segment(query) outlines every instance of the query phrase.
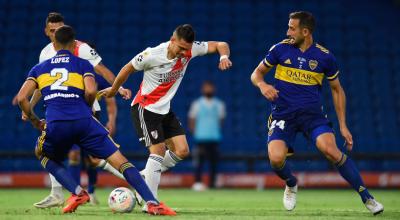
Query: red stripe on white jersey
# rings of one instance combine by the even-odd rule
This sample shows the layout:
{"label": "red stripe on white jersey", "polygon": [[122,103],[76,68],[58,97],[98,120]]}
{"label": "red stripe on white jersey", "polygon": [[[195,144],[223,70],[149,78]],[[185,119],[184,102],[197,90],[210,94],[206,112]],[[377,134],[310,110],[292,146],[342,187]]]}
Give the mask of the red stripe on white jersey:
{"label": "red stripe on white jersey", "polygon": [[[142,95],[142,89],[143,81],[138,92],[134,100],[132,105],[134,105],[138,103],[143,107],[153,104],[160,100],[163,96],[165,96],[177,80],[173,80],[173,81],[166,83],[162,83],[159,85],[152,91],[148,94]],[[179,58],[173,67],[171,71],[172,72],[176,72],[181,71],[184,67],[184,63],[183,65],[182,62],[181,58]],[[184,58],[188,60],[185,64],[186,66],[187,65],[192,56],[190,49],[184,56]]]}
{"label": "red stripe on white jersey", "polygon": [[83,42],[76,40],[75,41],[75,46],[73,54],[78,57],[79,57],[79,49],[82,44],[83,44]]}

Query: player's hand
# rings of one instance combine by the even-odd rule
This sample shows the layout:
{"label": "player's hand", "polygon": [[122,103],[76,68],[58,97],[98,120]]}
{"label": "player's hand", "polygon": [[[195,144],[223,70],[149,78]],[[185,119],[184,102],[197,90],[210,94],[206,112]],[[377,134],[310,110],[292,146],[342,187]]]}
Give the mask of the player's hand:
{"label": "player's hand", "polygon": [[112,87],[108,87],[108,88],[102,90],[98,92],[98,96],[103,97],[110,98],[115,96],[117,91],[112,90]]}
{"label": "player's hand", "polygon": [[30,120],[29,119],[27,115],[22,111],[21,118],[22,120],[26,122]]}
{"label": "player's hand", "polygon": [[353,141],[352,136],[348,128],[346,127],[348,126],[344,126],[340,128],[340,131],[342,135],[345,140],[345,143],[348,151],[351,151],[353,147]]}
{"label": "player's hand", "polygon": [[109,132],[110,136],[114,137],[113,136],[115,135],[116,131],[116,124],[114,120],[114,122],[112,121],[108,121],[106,125],[106,127]]}
{"label": "player's hand", "polygon": [[232,65],[232,63],[229,58],[224,58],[220,60],[219,64],[218,68],[219,66],[219,69],[223,71],[229,69]]}
{"label": "player's hand", "polygon": [[272,86],[264,82],[260,83],[259,82],[258,86],[262,94],[263,95],[270,101],[274,101],[278,96],[279,91],[277,90]]}
{"label": "player's hand", "polygon": [[33,119],[35,120],[31,120],[32,125],[37,129],[41,131],[45,130],[45,127],[46,123],[45,119]]}
{"label": "player's hand", "polygon": [[122,87],[120,87],[120,89],[118,91],[120,95],[121,95],[123,99],[128,100],[131,98],[132,94],[132,92],[128,89],[126,89]]}

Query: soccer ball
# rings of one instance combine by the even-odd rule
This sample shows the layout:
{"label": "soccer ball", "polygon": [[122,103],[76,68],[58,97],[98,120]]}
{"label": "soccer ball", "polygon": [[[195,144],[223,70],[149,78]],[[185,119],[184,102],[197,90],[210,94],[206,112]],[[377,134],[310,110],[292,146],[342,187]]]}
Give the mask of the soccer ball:
{"label": "soccer ball", "polygon": [[114,213],[127,213],[132,211],[135,205],[136,201],[135,197],[131,190],[127,188],[123,187],[120,187],[115,189],[111,192],[109,196],[108,201],[109,206]]}

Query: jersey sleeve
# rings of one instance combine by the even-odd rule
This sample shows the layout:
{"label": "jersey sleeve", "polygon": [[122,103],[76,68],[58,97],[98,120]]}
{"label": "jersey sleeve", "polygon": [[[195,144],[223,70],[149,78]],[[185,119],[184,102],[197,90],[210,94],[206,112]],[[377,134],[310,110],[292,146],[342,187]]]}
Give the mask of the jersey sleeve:
{"label": "jersey sleeve", "polygon": [[135,70],[140,71],[144,70],[147,66],[150,60],[150,53],[149,48],[138,54],[131,60],[131,64],[132,64]]}
{"label": "jersey sleeve", "polygon": [[40,54],[39,57],[39,63],[43,62],[45,59],[44,52],[45,54],[44,50],[46,49],[43,49]]}
{"label": "jersey sleeve", "polygon": [[278,52],[279,44],[274,44],[269,50],[263,61],[263,64],[268,67],[270,68],[278,64],[279,62]]}
{"label": "jersey sleeve", "polygon": [[84,43],[81,46],[80,44],[78,56],[83,59],[88,60],[93,67],[97,65],[101,62],[102,59],[100,55],[97,53],[95,49],[91,48],[88,44]]}
{"label": "jersey sleeve", "polygon": [[82,60],[81,68],[82,66],[81,72],[83,76],[84,77],[85,77],[89,76],[97,78],[96,77],[95,75],[98,73],[95,73],[94,69],[90,62],[87,60]]}
{"label": "jersey sleeve", "polygon": [[38,75],[37,69],[37,65],[35,65],[28,73],[26,80],[32,80],[36,82],[37,83],[38,83],[37,79]]}
{"label": "jersey sleeve", "polygon": [[192,57],[201,56],[205,55],[206,53],[207,55],[208,47],[208,43],[203,41],[202,42],[198,41],[194,41],[192,47],[191,54],[192,52]]}
{"label": "jersey sleeve", "polygon": [[326,78],[330,81],[334,80],[338,77],[339,73],[337,62],[335,57],[331,54],[329,54],[326,64],[326,67],[324,72],[326,76]]}

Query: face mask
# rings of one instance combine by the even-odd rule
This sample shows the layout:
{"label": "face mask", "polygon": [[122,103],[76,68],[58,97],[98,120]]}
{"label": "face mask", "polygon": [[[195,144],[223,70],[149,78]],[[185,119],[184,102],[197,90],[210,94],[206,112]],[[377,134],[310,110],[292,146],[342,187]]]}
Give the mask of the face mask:
{"label": "face mask", "polygon": [[210,92],[208,93],[204,93],[204,96],[208,98],[212,98],[214,95],[215,94]]}

